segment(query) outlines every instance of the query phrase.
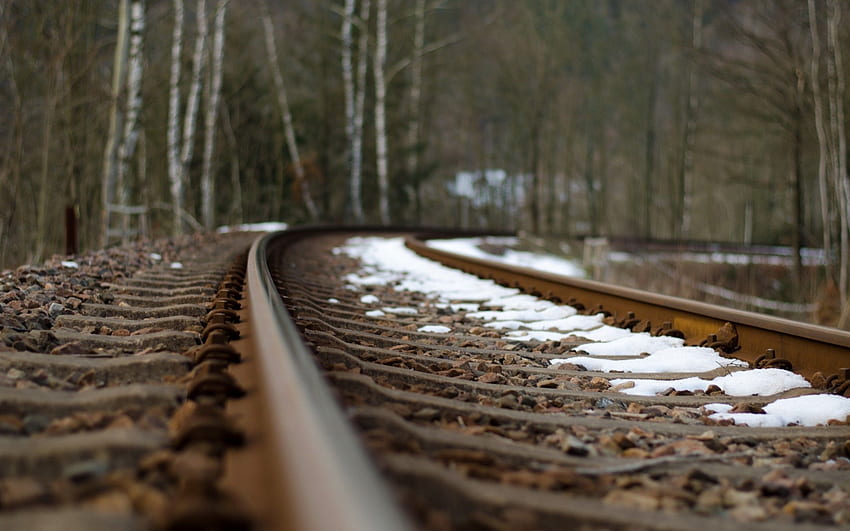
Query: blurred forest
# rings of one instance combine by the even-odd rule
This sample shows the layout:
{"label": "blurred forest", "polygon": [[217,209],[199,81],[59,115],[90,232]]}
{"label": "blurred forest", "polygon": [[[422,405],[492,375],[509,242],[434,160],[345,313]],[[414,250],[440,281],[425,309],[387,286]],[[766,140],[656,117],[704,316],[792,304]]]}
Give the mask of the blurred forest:
{"label": "blurred forest", "polygon": [[632,236],[822,247],[828,250],[827,275],[847,294],[850,200],[844,115],[849,4],[839,0],[185,0],[6,0],[0,3],[0,266],[11,266],[64,251],[64,208],[76,209],[81,248],[94,248],[139,234],[160,235],[250,221],[423,224],[517,229],[541,236]]}

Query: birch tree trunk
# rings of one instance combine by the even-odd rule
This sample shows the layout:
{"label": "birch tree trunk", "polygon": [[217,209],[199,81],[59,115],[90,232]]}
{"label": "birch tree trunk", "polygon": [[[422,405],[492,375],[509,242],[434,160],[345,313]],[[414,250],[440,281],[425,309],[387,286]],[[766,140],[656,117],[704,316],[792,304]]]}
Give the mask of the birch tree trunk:
{"label": "birch tree trunk", "polygon": [[824,124],[823,105],[819,74],[819,66],[821,53],[817,22],[816,9],[814,0],[808,0],[808,10],[812,44],[811,73],[811,82],[813,97],[815,123],[819,149],[818,168],[819,197],[820,201],[821,219],[823,227],[823,248],[828,257],[825,263],[826,278],[832,278],[833,270],[830,258],[832,246],[830,210],[831,199],[830,188],[830,183],[827,173],[827,164],[829,156],[829,149]]}
{"label": "birch tree trunk", "polygon": [[341,57],[341,63],[343,78],[346,125],[346,134],[348,142],[349,182],[349,195],[351,212],[356,222],[362,222],[363,215],[360,197],[360,187],[355,185],[355,181],[352,174],[353,166],[353,142],[355,125],[354,118],[355,111],[354,84],[352,57],[353,44],[352,33],[353,20],[356,0],[346,0],[341,31],[342,50]]}
{"label": "birch tree trunk", "polygon": [[127,32],[128,22],[129,0],[119,0],[119,12],[118,29],[114,59],[110,105],[110,117],[108,134],[104,154],[102,183],[101,246],[105,247],[108,242],[108,232],[110,224],[110,206],[114,200],[116,180],[118,149],[120,133],[123,129],[123,112],[119,107],[119,99],[125,83],[128,51],[128,41]]}
{"label": "birch tree trunk", "polygon": [[181,75],[181,63],[184,8],[183,0],[174,0],[174,22],[171,64],[167,137],[168,167],[173,214],[173,234],[182,234],[182,221],[181,214],[183,207],[183,180],[179,154],[180,146],[180,130],[179,126],[180,104],[179,84]]}
{"label": "birch tree trunk", "polygon": [[[685,131],[683,141],[683,149],[680,176],[681,207],[678,233],[680,237],[688,237],[691,221],[693,157],[696,128],[696,117],[699,106],[699,98],[697,90],[697,75],[695,66],[692,62],[688,76],[687,89],[687,106],[685,120]],[[692,23],[692,46],[695,52],[701,48],[702,36],[703,0],[694,0],[694,9]]]}
{"label": "birch tree trunk", "polygon": [[[127,200],[128,176],[130,164],[134,156],[139,135],[138,126],[138,120],[142,105],[141,85],[143,70],[143,52],[142,48],[145,23],[145,0],[133,0],[130,7],[130,36],[127,79],[127,112],[122,140],[119,148],[117,180],[118,204],[122,206],[126,205]],[[122,224],[126,232],[122,237],[125,241],[127,237],[126,231],[128,226],[127,215],[125,212]]]}
{"label": "birch tree trunk", "polygon": [[[183,125],[182,146],[180,157],[180,165],[181,179],[183,183],[188,182],[189,167],[192,161],[197,121],[197,115],[200,99],[200,92],[204,69],[204,54],[208,31],[206,11],[206,0],[198,0],[196,9],[197,33],[193,55],[193,66]],[[181,211],[178,215],[182,215]]]}
{"label": "birch tree trunk", "polygon": [[357,74],[354,97],[353,135],[351,142],[351,183],[353,210],[354,216],[357,222],[362,223],[364,219],[362,200],[362,144],[365,106],[366,78],[368,67],[369,43],[369,25],[371,6],[370,0],[361,0],[359,21],[360,27],[358,47],[358,57]]}
{"label": "birch tree trunk", "polygon": [[409,182],[408,187],[408,195],[413,204],[416,217],[415,221],[418,222],[420,213],[419,182],[418,170],[419,166],[420,120],[420,107],[422,88],[422,59],[425,37],[425,14],[426,0],[417,0],[415,11],[415,26],[411,68],[411,80],[409,105],[410,119],[408,126],[408,154],[406,163]]}
{"label": "birch tree trunk", "polygon": [[841,14],[841,4],[835,0],[827,0],[828,14],[827,21],[828,39],[834,82],[830,82],[830,110],[835,149],[833,156],[836,179],[836,190],[839,196],[840,242],[839,286],[840,302],[843,309],[838,325],[845,328],[850,320],[850,304],[848,300],[848,267],[850,267],[850,177],[847,173],[847,153],[844,112],[845,82],[842,57],[838,31]]}
{"label": "birch tree trunk", "polygon": [[265,34],[266,47],[277,93],[277,97],[282,119],[286,141],[293,163],[296,179],[300,188],[303,201],[311,219],[315,221],[318,217],[318,210],[313,201],[298,150],[286,91],[277,55],[273,24],[267,5],[263,2],[263,12],[262,16]]}
{"label": "birch tree trunk", "polygon": [[215,185],[214,178],[212,174],[212,159],[215,143],[215,127],[220,98],[225,35],[224,31],[226,12],[228,0],[219,0],[217,5],[214,26],[213,47],[211,57],[211,77],[206,102],[203,164],[201,184],[202,188],[202,216],[204,227],[208,230],[212,229],[214,223]]}
{"label": "birch tree trunk", "polygon": [[375,125],[376,147],[376,159],[379,194],[379,209],[381,224],[390,224],[389,201],[389,187],[387,138],[385,118],[386,93],[385,70],[387,43],[387,0],[377,0],[377,12],[376,41],[373,70],[375,86]]}

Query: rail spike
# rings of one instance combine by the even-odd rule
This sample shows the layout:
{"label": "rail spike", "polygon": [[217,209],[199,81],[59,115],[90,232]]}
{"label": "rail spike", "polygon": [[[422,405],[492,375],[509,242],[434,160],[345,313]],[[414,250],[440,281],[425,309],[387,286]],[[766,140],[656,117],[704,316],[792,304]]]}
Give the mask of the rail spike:
{"label": "rail spike", "polygon": [[706,339],[701,342],[699,346],[703,346],[716,349],[728,354],[732,354],[740,349],[738,332],[734,324],[727,322],[720,327],[716,333],[709,335]]}

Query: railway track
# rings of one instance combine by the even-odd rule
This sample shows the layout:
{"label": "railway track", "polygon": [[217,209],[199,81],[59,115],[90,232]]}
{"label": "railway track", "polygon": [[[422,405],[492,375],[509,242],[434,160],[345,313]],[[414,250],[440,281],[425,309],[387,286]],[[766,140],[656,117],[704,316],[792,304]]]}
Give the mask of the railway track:
{"label": "railway track", "polygon": [[[749,428],[711,420],[706,405],[717,402],[756,412],[774,399],[813,392],[797,389],[774,396],[733,397],[720,392],[668,392],[661,396],[631,396],[610,382],[624,374],[588,370],[569,362],[570,350],[588,342],[575,336],[555,341],[511,341],[471,311],[456,312],[425,294],[402,290],[404,279],[372,284],[376,270],[344,256],[344,237],[300,238],[275,252],[276,274],[286,303],[364,441],[416,524],[428,528],[562,528],[566,523],[579,528],[676,529],[717,526],[734,529],[816,528],[848,523],[847,441],[850,431],[844,421],[816,427]],[[808,327],[802,340],[797,326],[783,321],[759,327],[756,316],[683,303],[671,310],[664,299],[622,289],[612,298],[609,286],[599,298],[600,285],[581,281],[564,288],[561,279],[438,253],[413,240],[407,246],[441,261],[559,301],[612,314],[606,321],[652,331],[684,336],[692,343],[710,344],[763,367],[800,367],[809,377],[836,372],[832,384],[840,380],[847,335]],[[816,362],[797,355],[801,340],[810,352],[828,352]],[[711,378],[737,369],[719,368],[698,373]],[[682,372],[661,378],[678,379],[696,375]],[[451,333],[435,332],[428,326],[445,326]],[[552,367],[551,360],[566,358],[566,362]],[[727,321],[735,325],[736,333],[728,333]]]}
{"label": "railway track", "polygon": [[[181,259],[183,269],[155,265],[102,285],[97,301],[54,317],[49,330],[3,334],[6,350],[0,353],[6,380],[0,379],[0,528],[319,529],[524,529],[576,527],[586,529],[677,529],[716,526],[732,529],[818,529],[850,524],[850,428],[843,417],[826,425],[751,428],[714,414],[713,403],[761,416],[778,399],[846,390],[847,334],[782,322],[765,325],[749,314],[719,310],[579,281],[566,286],[561,278],[439,253],[411,237],[406,246],[429,256],[556,302],[536,304],[579,320],[598,320],[588,331],[626,326],[656,341],[709,345],[719,360],[709,369],[660,374],[589,369],[588,340],[576,335],[519,337],[532,324],[520,320],[512,332],[499,316],[515,295],[482,298],[472,280],[460,279],[455,297],[414,291],[398,271],[390,282],[377,280],[382,269],[359,256],[348,231],[296,230],[260,238],[243,234],[216,241]],[[766,396],[731,396],[718,384],[694,392],[675,388],[685,377],[725,378],[745,370],[738,358],[763,369],[794,369],[823,389],[797,388]],[[627,394],[652,378],[672,386],[648,395]],[[594,358],[614,363],[653,356],[607,353]]]}

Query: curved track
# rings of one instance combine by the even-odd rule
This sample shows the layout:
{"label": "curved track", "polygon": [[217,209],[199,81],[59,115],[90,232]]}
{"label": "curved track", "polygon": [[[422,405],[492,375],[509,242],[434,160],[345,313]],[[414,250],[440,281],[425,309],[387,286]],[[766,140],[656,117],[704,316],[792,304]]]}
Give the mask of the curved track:
{"label": "curved track", "polygon": [[[238,235],[185,257],[183,271],[157,266],[104,286],[99,301],[58,317],[51,330],[5,335],[0,389],[0,527],[7,529],[61,526],[68,529],[283,529],[516,529],[520,528],[673,529],[720,527],[732,529],[820,529],[850,523],[850,428],[843,421],[830,426],[759,429],[713,423],[702,406],[720,401],[753,412],[777,397],[733,397],[717,393],[628,396],[609,383],[613,375],[549,361],[568,356],[581,339],[513,344],[466,312],[451,312],[424,295],[381,286],[352,290],[342,278],[359,271],[360,263],[332,250],[360,231],[305,229],[264,236]],[[607,322],[660,334],[680,334],[761,366],[792,367],[835,392],[846,392],[848,334],[725,310],[438,253],[410,236],[407,246],[431,257],[533,293],[609,314]],[[368,293],[388,306],[416,308],[414,313],[366,316],[376,305],[361,300]],[[452,334],[418,331],[424,324],[449,324]],[[370,234],[401,236],[402,232],[371,230]],[[699,376],[722,375],[722,368]]]}
{"label": "curved track", "polygon": [[[421,295],[379,287],[368,291],[389,306],[418,307],[416,316],[366,317],[361,293],[348,290],[340,279],[359,266],[330,252],[345,235],[290,233],[275,245],[269,261],[287,307],[345,405],[345,409],[416,525],[428,528],[560,528],[567,522],[585,528],[674,529],[717,526],[745,529],[832,525],[850,516],[845,466],[850,428],[843,425],[808,428],[755,429],[711,423],[701,405],[720,401],[753,410],[778,397],[681,396],[637,397],[617,393],[607,384],[612,375],[567,367],[549,368],[548,360],[565,355],[573,343],[510,346],[473,319],[440,311]],[[610,308],[612,321],[642,320],[646,300],[694,342],[693,331],[717,330],[730,320],[738,327],[740,352],[754,360],[763,343],[751,342],[749,328],[758,317],[712,309],[697,317],[693,307],[680,301],[662,309],[658,298],[626,290],[627,306],[617,306],[604,285],[580,282],[580,289],[604,290],[603,310]],[[467,269],[486,268],[485,276],[598,310],[599,301],[560,279],[542,274],[444,256],[439,259]],[[768,342],[780,361],[791,356],[787,347],[797,327],[774,322],[775,343]],[[823,365],[807,360],[806,371],[833,371],[847,354],[842,344]],[[452,322],[452,335],[416,332],[421,323]],[[798,341],[825,343],[821,329]],[[678,317],[676,305],[687,306],[688,321]],[[712,338],[732,350],[731,338]]]}

